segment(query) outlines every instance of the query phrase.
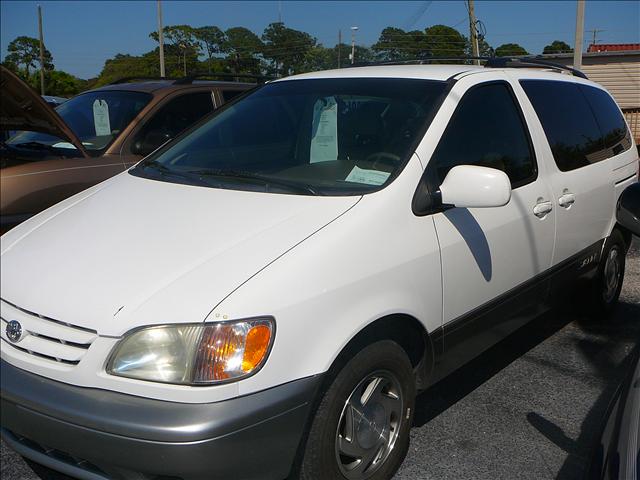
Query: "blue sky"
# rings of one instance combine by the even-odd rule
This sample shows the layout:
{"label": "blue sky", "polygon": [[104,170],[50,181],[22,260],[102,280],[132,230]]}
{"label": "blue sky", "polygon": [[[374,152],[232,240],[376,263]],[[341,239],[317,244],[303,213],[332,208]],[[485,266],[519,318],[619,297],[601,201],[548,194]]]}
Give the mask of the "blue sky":
{"label": "blue sky", "polygon": [[[83,78],[98,75],[106,59],[118,53],[140,54],[155,47],[154,42],[148,38],[148,33],[156,28],[156,1],[22,1],[0,0],[0,51],[3,59],[6,54],[7,44],[18,35],[37,36],[37,3],[43,7],[45,45],[52,52],[56,67]],[[385,26],[395,26],[406,29],[423,29],[434,24],[449,24],[468,36],[465,4],[462,0],[442,1],[332,1],[281,1],[282,19],[287,26],[309,32],[326,46],[337,43],[337,29],[342,29],[344,40],[349,41],[349,27],[358,25],[357,43],[367,45],[374,43]],[[485,24],[488,42],[495,47],[503,43],[519,43],[532,53],[540,53],[543,47],[556,38],[573,44],[576,1],[488,1],[476,0],[476,16]],[[269,23],[278,21],[279,1],[210,2],[200,1],[171,1],[163,0],[164,24],[216,25],[224,29],[235,26],[244,26],[260,34]],[[598,34],[598,42],[621,43],[640,42],[640,1],[587,1],[585,29],[603,29]]]}

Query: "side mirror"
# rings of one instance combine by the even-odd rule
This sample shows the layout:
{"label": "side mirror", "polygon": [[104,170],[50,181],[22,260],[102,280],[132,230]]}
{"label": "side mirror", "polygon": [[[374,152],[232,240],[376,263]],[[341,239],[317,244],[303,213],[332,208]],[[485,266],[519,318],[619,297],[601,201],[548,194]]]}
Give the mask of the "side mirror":
{"label": "side mirror", "polygon": [[440,187],[442,205],[450,205],[463,208],[484,208],[505,206],[511,199],[511,184],[509,178],[503,171],[491,168],[471,165],[461,165],[451,168]]}
{"label": "side mirror", "polygon": [[640,236],[640,183],[636,182],[625,189],[620,196],[617,204],[616,213],[616,218],[619,223],[637,236]]}
{"label": "side mirror", "polygon": [[151,153],[166,142],[171,139],[170,133],[163,131],[150,131],[141,139],[135,141],[131,149],[133,154],[145,156]]}

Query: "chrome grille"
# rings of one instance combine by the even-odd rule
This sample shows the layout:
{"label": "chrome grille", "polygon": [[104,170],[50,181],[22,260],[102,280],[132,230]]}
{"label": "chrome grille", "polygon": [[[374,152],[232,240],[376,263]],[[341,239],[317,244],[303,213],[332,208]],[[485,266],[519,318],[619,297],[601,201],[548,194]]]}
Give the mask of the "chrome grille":
{"label": "chrome grille", "polygon": [[[79,363],[92,343],[97,337],[97,331],[77,326],[23,309],[2,299],[0,314],[0,332],[3,343],[28,354],[52,361],[71,365],[75,365]],[[19,341],[13,343],[7,336],[7,325],[12,320],[19,321],[23,332]]]}

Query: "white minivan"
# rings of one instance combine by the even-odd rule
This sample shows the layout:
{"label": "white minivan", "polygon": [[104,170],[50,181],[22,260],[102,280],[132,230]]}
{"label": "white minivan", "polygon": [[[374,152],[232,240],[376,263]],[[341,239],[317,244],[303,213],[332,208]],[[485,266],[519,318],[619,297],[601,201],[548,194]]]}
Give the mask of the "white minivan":
{"label": "white minivan", "polygon": [[556,68],[511,68],[488,65],[381,65],[304,74],[268,83],[231,102],[129,170],[40,213],[4,235],[1,241],[1,409],[2,439],[22,456],[80,479],[231,479],[378,480],[391,478],[407,453],[416,395],[574,292],[593,314],[604,317],[618,301],[631,234],[614,219],[619,192],[638,180],[638,153],[621,112],[605,89],[579,75]]}

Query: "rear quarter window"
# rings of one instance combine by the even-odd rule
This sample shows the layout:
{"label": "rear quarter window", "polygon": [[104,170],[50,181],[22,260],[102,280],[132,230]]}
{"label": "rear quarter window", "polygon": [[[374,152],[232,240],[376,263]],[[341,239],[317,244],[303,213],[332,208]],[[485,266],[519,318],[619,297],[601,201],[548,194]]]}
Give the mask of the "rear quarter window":
{"label": "rear quarter window", "polygon": [[597,88],[570,82],[546,80],[521,80],[521,84],[533,106],[542,125],[551,148],[555,162],[561,171],[568,171],[583,167],[609,158],[631,147],[631,142],[627,127],[615,103],[607,93]]}
{"label": "rear quarter window", "polygon": [[[584,85],[580,85],[579,87],[591,107],[602,134],[602,138],[605,148],[619,149],[612,153],[616,154],[628,149],[631,147],[631,138],[625,121],[623,116],[615,102],[607,92],[597,88]],[[619,146],[621,142],[624,144]]]}

